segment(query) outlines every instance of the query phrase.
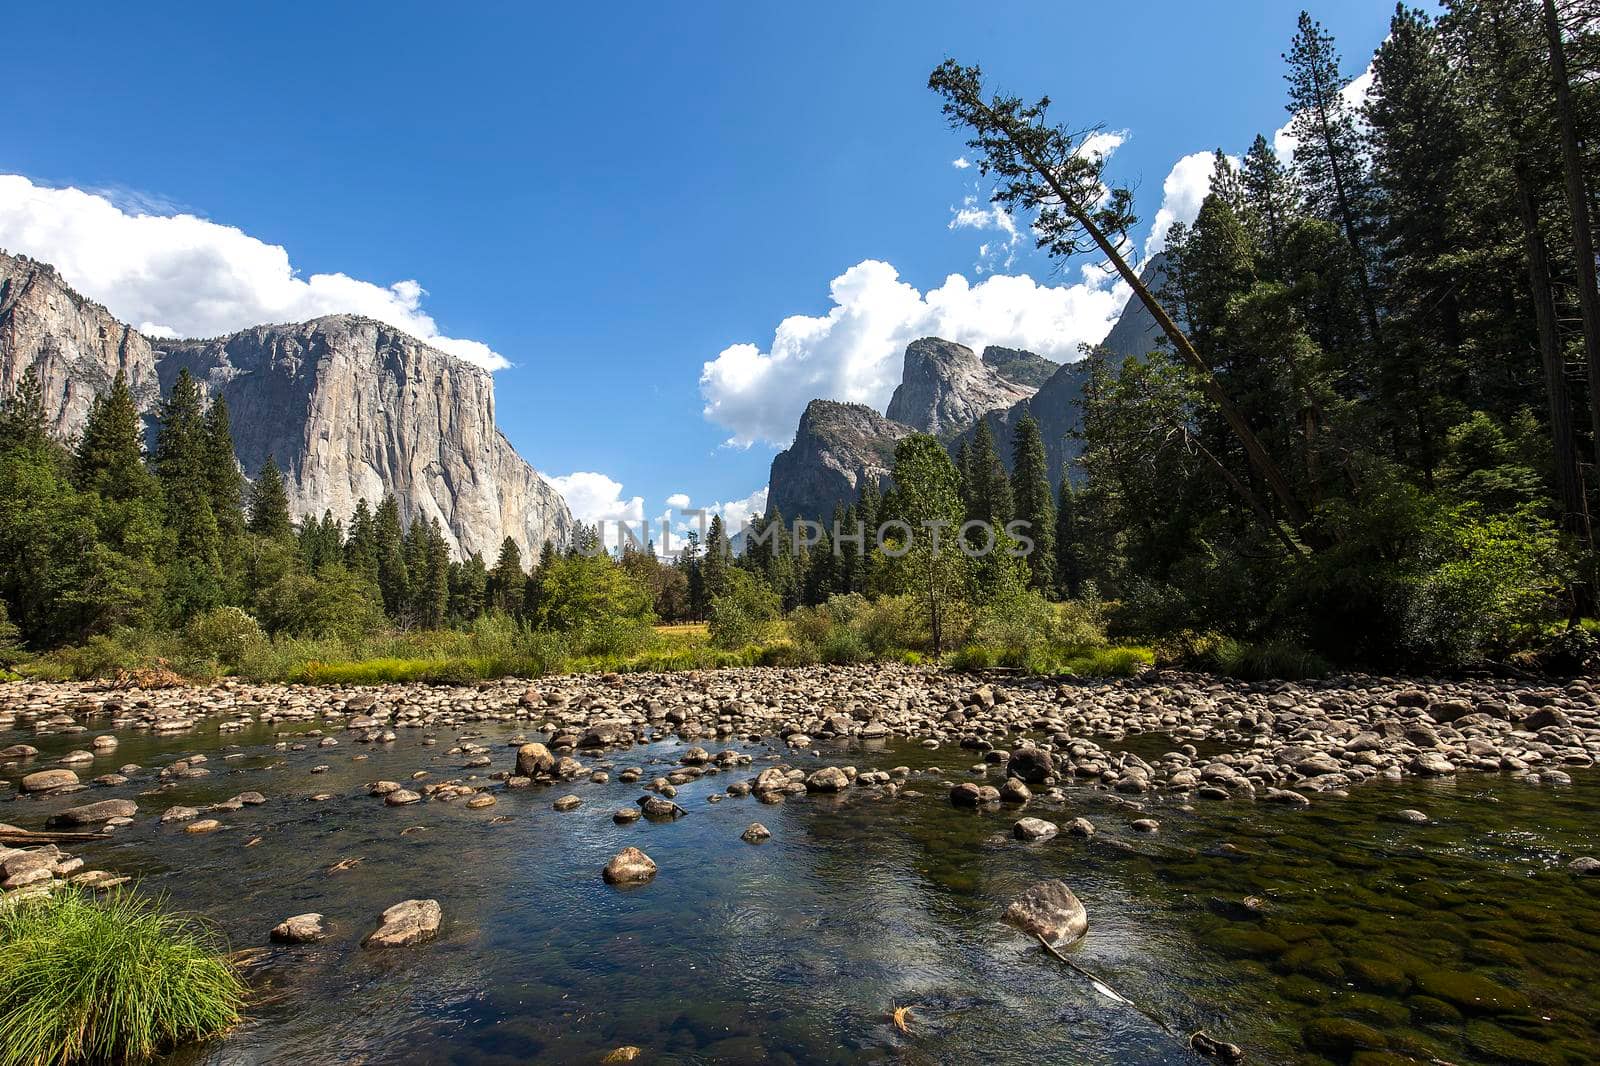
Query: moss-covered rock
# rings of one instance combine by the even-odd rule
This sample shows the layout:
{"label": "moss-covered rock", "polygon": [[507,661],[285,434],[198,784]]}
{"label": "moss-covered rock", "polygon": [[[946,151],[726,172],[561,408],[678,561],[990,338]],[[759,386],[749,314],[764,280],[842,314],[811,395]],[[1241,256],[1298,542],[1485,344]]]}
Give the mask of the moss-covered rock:
{"label": "moss-covered rock", "polygon": [[1449,1002],[1469,1014],[1494,1014],[1522,1012],[1529,1008],[1529,1001],[1522,993],[1505,987],[1481,975],[1440,969],[1424,971],[1417,976],[1416,987],[1419,992]]}
{"label": "moss-covered rock", "polygon": [[1478,1020],[1467,1024],[1466,1033],[1469,1046],[1484,1057],[1499,1062],[1519,1064],[1519,1066],[1561,1066],[1565,1059],[1562,1055],[1541,1043],[1513,1035],[1502,1028],[1488,1021]]}
{"label": "moss-covered rock", "polygon": [[1452,1005],[1435,997],[1424,995],[1415,995],[1405,1000],[1415,1022],[1423,1024],[1436,1024],[1447,1025],[1460,1023],[1463,1019],[1462,1013]]}
{"label": "moss-covered rock", "polygon": [[1314,1006],[1318,1006],[1328,1001],[1331,996],[1330,990],[1321,983],[1299,974],[1292,974],[1279,980],[1278,989],[1280,996],[1288,1000]]}
{"label": "moss-covered rock", "polygon": [[1381,1050],[1387,1046],[1387,1040],[1381,1032],[1365,1024],[1344,1018],[1334,1017],[1315,1018],[1303,1026],[1301,1032],[1303,1043],[1308,1049],[1340,1059],[1346,1059],[1361,1050]]}
{"label": "moss-covered rock", "polygon": [[1225,955],[1236,958],[1270,958],[1280,956],[1290,949],[1289,943],[1280,937],[1262,930],[1241,928],[1223,928],[1210,934],[1206,939],[1210,946]]}
{"label": "moss-covered rock", "polygon": [[1345,972],[1353,984],[1360,988],[1388,995],[1398,995],[1404,993],[1411,983],[1403,970],[1392,963],[1370,958],[1352,958],[1344,962]]}

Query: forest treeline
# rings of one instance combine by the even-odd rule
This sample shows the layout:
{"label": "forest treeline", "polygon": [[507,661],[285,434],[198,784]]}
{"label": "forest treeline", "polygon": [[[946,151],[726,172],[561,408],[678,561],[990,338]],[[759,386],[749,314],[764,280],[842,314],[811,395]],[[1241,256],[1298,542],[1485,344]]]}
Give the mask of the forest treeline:
{"label": "forest treeline", "polygon": [[1398,6],[1363,100],[1344,91],[1352,78],[1327,31],[1305,14],[1284,55],[1292,154],[1261,135],[1238,160],[1217,151],[1210,191],[1192,224],[1172,227],[1159,291],[1147,290],[1131,263],[1132,194],[1107,184],[1103,157],[1082,149],[1093,130],[1052,123],[1048,102],[986,91],[980,70],[947,61],[929,79],[1002,207],[1022,215],[1048,255],[1065,260],[1088,252],[1114,266],[1160,324],[1165,339],[1147,357],[1093,364],[1077,461],[1051,486],[1037,424],[1021,420],[1006,468],[984,423],[956,456],[925,435],[900,442],[888,490],[869,483],[832,517],[843,529],[1028,521],[1034,550],[1017,559],[1002,549],[974,559],[915,536],[903,555],[868,552],[830,536],[797,553],[783,515],[757,516],[737,558],[721,518],[670,561],[647,545],[593,555],[593,528],[526,561],[510,539],[495,560],[453,558],[437,520],[405,522],[393,498],[294,522],[272,461],[247,485],[234,458],[226,406],[183,374],[156,412],[149,455],[137,407],[120,378],[98,399],[78,440],[53,443],[32,376],[0,403],[0,643],[36,651],[121,634],[254,626],[267,641],[483,628],[486,618],[524,634],[562,634],[568,650],[615,653],[641,644],[651,622],[705,620],[720,647],[787,646],[778,658],[848,660],[909,650],[1046,668],[1111,636],[1157,643],[1174,660],[1236,663],[1253,648],[1257,673],[1301,672],[1329,665],[1429,668],[1517,658],[1565,669],[1589,657],[1596,592],[1593,514],[1600,474],[1600,308],[1592,231],[1600,166],[1600,0],[1449,0],[1438,15]]}

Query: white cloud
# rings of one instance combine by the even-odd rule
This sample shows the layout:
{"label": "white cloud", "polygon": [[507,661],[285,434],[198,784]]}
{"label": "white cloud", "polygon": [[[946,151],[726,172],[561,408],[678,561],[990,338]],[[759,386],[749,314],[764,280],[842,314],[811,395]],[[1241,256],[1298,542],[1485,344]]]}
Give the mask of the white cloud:
{"label": "white cloud", "polygon": [[577,520],[591,524],[603,520],[610,522],[620,521],[639,522],[644,516],[644,500],[638,494],[627,498],[622,497],[623,484],[602,473],[580,471],[560,476],[543,475],[547,481],[562,495]]}
{"label": "white cloud", "polygon": [[689,507],[691,500],[690,495],[683,493],[675,493],[667,497],[665,501],[667,507],[674,509],[683,509]]}
{"label": "white cloud", "polygon": [[1144,245],[1144,252],[1146,259],[1165,248],[1168,233],[1173,225],[1179,223],[1188,224],[1194,221],[1209,190],[1210,181],[1214,170],[1214,151],[1201,151],[1184,156],[1176,162],[1163,182],[1163,200],[1153,222],[1151,232]]}
{"label": "white cloud", "polygon": [[964,157],[959,157],[952,161],[952,166],[958,169],[969,169],[973,164]]}
{"label": "white cloud", "polygon": [[299,276],[283,246],[269,244],[237,229],[188,214],[157,213],[164,201],[109,190],[109,195],[37,185],[21,175],[0,175],[0,248],[53,264],[76,290],[106,306],[113,314],[155,337],[211,337],[262,324],[300,321],[332,313],[355,313],[383,321],[464,360],[493,371],[510,365],[503,357],[479,341],[444,336],[421,305],[426,292],[416,280],[402,280],[386,287],[340,273]]}
{"label": "white cloud", "polygon": [[998,203],[985,204],[975,195],[967,195],[959,208],[952,208],[952,216],[947,228],[952,231],[960,229],[995,230],[1000,237],[1000,243],[986,242],[979,247],[980,259],[975,269],[978,274],[1010,269],[1015,263],[1016,253],[1021,237],[1012,215]]}
{"label": "white cloud", "polygon": [[1026,275],[993,275],[974,285],[958,273],[925,294],[900,279],[893,265],[864,259],[829,284],[833,306],[821,316],[795,315],[780,322],[767,349],[748,343],[730,345],[703,367],[700,382],[705,417],[731,431],[730,445],[746,446],[758,441],[787,446],[806,402],[817,397],[863,403],[882,409],[900,378],[904,348],[915,338],[934,335],[978,348],[991,344],[1022,348],[1059,361],[1075,360],[1081,343],[1098,343],[1109,330],[1128,294],[1117,284],[1043,285]]}
{"label": "white cloud", "polygon": [[1103,158],[1107,158],[1125,143],[1130,135],[1125,129],[1118,131],[1101,131],[1089,134],[1078,148],[1078,156],[1098,155]]}

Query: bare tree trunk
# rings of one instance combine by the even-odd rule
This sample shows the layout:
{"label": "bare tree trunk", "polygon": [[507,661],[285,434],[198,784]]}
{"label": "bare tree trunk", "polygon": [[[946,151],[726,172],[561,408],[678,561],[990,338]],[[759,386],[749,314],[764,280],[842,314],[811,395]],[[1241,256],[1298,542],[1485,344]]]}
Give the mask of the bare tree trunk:
{"label": "bare tree trunk", "polygon": [[1554,0],[1544,0],[1544,23],[1550,51],[1550,68],[1560,132],[1561,150],[1567,198],[1572,220],[1573,244],[1589,386],[1589,404],[1597,464],[1600,464],[1600,290],[1597,286],[1595,250],[1589,211],[1589,201],[1574,119],[1572,98],[1561,26]]}

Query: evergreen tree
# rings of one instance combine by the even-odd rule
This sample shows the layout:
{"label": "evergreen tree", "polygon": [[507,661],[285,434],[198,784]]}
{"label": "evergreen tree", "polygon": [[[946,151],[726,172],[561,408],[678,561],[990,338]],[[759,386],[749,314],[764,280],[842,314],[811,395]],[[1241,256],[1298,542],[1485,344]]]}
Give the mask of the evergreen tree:
{"label": "evergreen tree", "polygon": [[171,618],[180,620],[217,604],[222,599],[222,539],[211,504],[210,485],[207,479],[204,416],[200,387],[185,369],[180,371],[171,392],[159,408],[154,468],[163,491],[166,525],[174,537],[173,553],[169,564],[167,606]]}
{"label": "evergreen tree", "polygon": [[378,581],[378,552],[375,520],[365,497],[359,499],[350,522],[348,536],[344,544],[344,563],[351,572],[376,585]]}
{"label": "evergreen tree", "polygon": [[156,488],[143,460],[141,421],[123,372],[119,370],[109,391],[94,400],[73,457],[73,482],[81,491],[97,493],[108,500],[152,499]]}
{"label": "evergreen tree", "polygon": [[250,514],[248,526],[249,531],[259,536],[275,539],[287,537],[294,533],[286,489],[274,458],[269,452],[250,490]]}
{"label": "evergreen tree", "polygon": [[703,587],[708,601],[726,593],[730,555],[728,542],[721,516],[714,514],[709,525],[705,545],[705,555],[703,563]]}
{"label": "evergreen tree", "polygon": [[975,429],[969,454],[968,494],[966,510],[968,520],[987,522],[999,529],[1012,519],[1014,510],[1010,481],[1003,464],[996,450],[993,436],[986,419],[980,419]]}
{"label": "evergreen tree", "polygon": [[13,391],[0,402],[0,448],[44,450],[49,447],[48,418],[44,407],[41,384],[31,364],[21,374]]}
{"label": "evergreen tree", "polygon": [[[807,569],[804,578],[800,601],[809,606],[823,604],[838,591],[839,577],[839,560],[833,549],[833,542],[828,531],[824,530],[818,542],[810,551]],[[791,609],[791,605],[785,602],[785,610]]]}
{"label": "evergreen tree", "polygon": [[1337,223],[1348,242],[1369,336],[1378,364],[1383,362],[1384,345],[1370,272],[1369,238],[1373,214],[1369,188],[1362,163],[1363,147],[1356,112],[1343,95],[1346,80],[1332,36],[1307,12],[1300,13],[1298,31],[1285,58],[1289,66],[1289,109],[1295,141],[1295,164],[1310,210]]}
{"label": "evergreen tree", "polygon": [[212,401],[206,413],[201,430],[202,461],[212,510],[224,544],[235,543],[245,530],[243,507],[243,480],[235,454],[229,411],[224,397],[218,393]]}
{"label": "evergreen tree", "polygon": [[1061,594],[1068,599],[1075,599],[1081,596],[1087,576],[1087,554],[1079,521],[1077,496],[1070,475],[1064,474],[1060,483],[1056,513],[1056,528],[1054,542],[1056,553],[1056,573]]}
{"label": "evergreen tree", "polygon": [[1260,259],[1271,265],[1273,277],[1280,276],[1282,271],[1284,235],[1290,222],[1299,212],[1299,196],[1291,172],[1281,162],[1272,146],[1263,135],[1258,134],[1244,158],[1240,180],[1247,209],[1242,216],[1250,227]]}
{"label": "evergreen tree", "polygon": [[1049,480],[1047,456],[1038,424],[1031,413],[1025,413],[1016,426],[1013,439],[1013,492],[1016,518],[1028,522],[1026,534],[1033,542],[1033,549],[1026,557],[1030,587],[1045,592],[1055,589],[1055,539],[1056,513]]}
{"label": "evergreen tree", "polygon": [[503,541],[497,560],[488,577],[487,592],[488,601],[492,609],[514,616],[520,615],[523,611],[527,576],[523,569],[519,547],[511,537],[507,536]]}
{"label": "evergreen tree", "polygon": [[470,625],[484,612],[487,571],[482,558],[478,553],[472,553],[464,562],[451,564],[449,568],[449,616],[454,623],[460,625]]}
{"label": "evergreen tree", "polygon": [[400,619],[410,596],[410,576],[406,567],[403,529],[397,501],[392,494],[386,494],[380,504],[373,521],[376,562],[376,579],[385,612],[392,619]]}
{"label": "evergreen tree", "polygon": [[426,524],[420,521],[414,524],[422,529],[421,541],[423,549],[420,580],[413,582],[413,613],[416,624],[428,629],[438,629],[444,625],[449,608],[449,591],[450,551],[448,542],[437,517],[432,517]]}

